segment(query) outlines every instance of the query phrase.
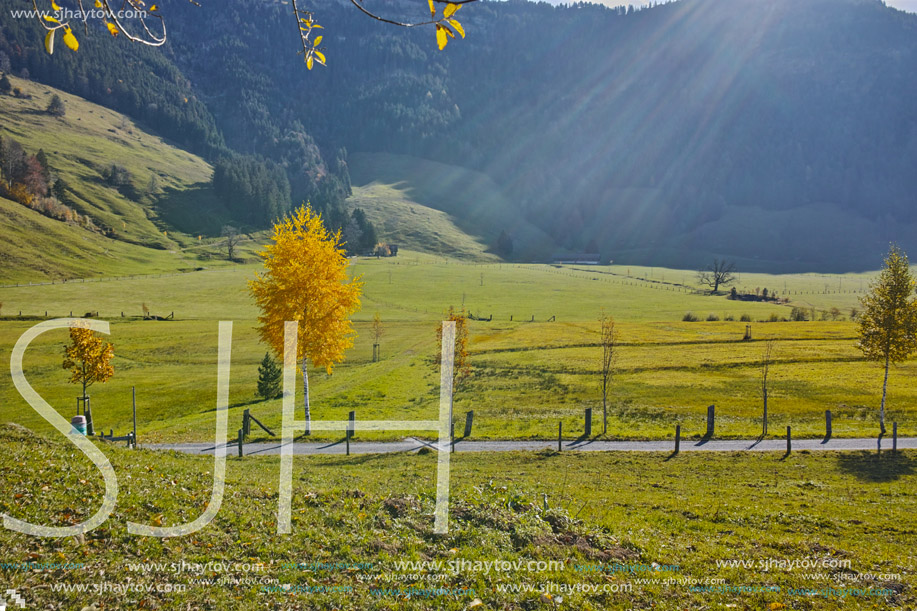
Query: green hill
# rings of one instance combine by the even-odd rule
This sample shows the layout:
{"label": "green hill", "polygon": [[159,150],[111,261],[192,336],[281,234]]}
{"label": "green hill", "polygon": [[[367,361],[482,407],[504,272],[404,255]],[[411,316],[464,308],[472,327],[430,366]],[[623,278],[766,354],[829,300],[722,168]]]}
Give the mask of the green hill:
{"label": "green hill", "polygon": [[349,163],[354,195],[347,200],[351,207],[361,207],[377,228],[380,239],[396,243],[410,249],[464,259],[497,259],[491,250],[501,232],[505,231],[513,240],[514,250],[510,258],[526,260],[546,257],[554,249],[553,240],[545,233],[524,219],[518,207],[505,196],[499,186],[487,175],[465,168],[404,155],[377,153],[359,153],[352,156]]}
{"label": "green hill", "polygon": [[[198,240],[198,234],[217,235],[226,217],[210,186],[211,166],[199,157],[182,150],[143,130],[125,116],[53,88],[11,76],[12,85],[22,91],[21,97],[0,96],[0,137],[16,139],[29,154],[45,151],[54,181],[61,178],[68,186],[69,206],[107,232],[94,231],[75,224],[52,219],[8,199],[0,199],[0,231],[5,238],[0,243],[0,281],[39,281],[50,279],[171,271],[198,267],[217,253],[212,240]],[[117,187],[105,181],[105,174],[114,163],[129,171],[129,184]],[[64,100],[66,116],[56,118],[44,111],[54,93]]]}

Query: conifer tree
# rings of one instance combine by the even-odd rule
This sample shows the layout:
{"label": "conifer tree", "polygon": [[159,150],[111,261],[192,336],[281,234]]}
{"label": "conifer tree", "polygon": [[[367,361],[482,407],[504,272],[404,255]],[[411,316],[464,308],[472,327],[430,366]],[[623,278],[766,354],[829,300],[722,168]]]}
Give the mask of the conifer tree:
{"label": "conifer tree", "polygon": [[282,396],[282,369],[274,358],[268,353],[266,353],[258,369],[259,375],[257,385],[258,395],[267,400],[277,398]]}

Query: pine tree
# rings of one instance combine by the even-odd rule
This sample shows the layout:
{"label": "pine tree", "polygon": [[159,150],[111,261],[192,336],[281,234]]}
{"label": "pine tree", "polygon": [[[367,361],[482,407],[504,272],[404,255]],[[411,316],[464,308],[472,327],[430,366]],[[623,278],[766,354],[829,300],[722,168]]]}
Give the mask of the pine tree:
{"label": "pine tree", "polygon": [[266,353],[258,369],[259,375],[257,385],[258,395],[267,400],[274,399],[282,396],[282,369],[274,358],[268,353]]}

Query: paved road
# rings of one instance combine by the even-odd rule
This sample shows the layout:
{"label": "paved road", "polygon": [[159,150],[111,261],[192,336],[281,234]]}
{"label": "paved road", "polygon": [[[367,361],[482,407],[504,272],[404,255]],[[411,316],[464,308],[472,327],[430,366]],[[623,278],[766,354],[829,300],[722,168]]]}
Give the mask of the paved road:
{"label": "paved road", "polygon": [[[763,451],[786,452],[786,439],[748,440],[718,440],[700,441],[682,439],[681,452],[708,451]],[[673,452],[675,441],[598,441],[563,441],[563,451],[606,451]],[[557,441],[486,441],[458,440],[456,444],[456,452],[491,452],[557,450]],[[834,451],[875,450],[877,446],[876,438],[856,439],[832,439],[827,442],[819,439],[801,439],[792,441],[792,450]],[[408,452],[415,452],[424,447],[435,448],[435,443],[412,438],[400,441],[388,442],[350,442],[351,454],[374,454]],[[345,445],[342,441],[333,443],[313,442],[297,442],[293,444],[293,453],[301,455],[337,455],[345,453]],[[172,450],[195,454],[214,454],[215,446],[211,443],[180,443],[176,444],[140,444],[143,448],[159,450]],[[244,445],[244,455],[279,455],[281,442],[258,442]],[[917,438],[898,438],[898,449],[917,449]],[[882,448],[890,451],[893,440],[888,436],[883,439]],[[236,454],[237,446],[233,443],[224,446],[230,454]]]}

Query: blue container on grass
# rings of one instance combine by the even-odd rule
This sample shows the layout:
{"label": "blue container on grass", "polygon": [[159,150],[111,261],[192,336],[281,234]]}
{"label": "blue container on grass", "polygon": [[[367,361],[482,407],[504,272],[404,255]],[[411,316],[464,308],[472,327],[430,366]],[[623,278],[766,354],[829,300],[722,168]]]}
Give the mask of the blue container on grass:
{"label": "blue container on grass", "polygon": [[81,415],[76,415],[71,420],[72,429],[71,434],[77,434],[86,436],[87,430],[87,424],[86,417]]}

